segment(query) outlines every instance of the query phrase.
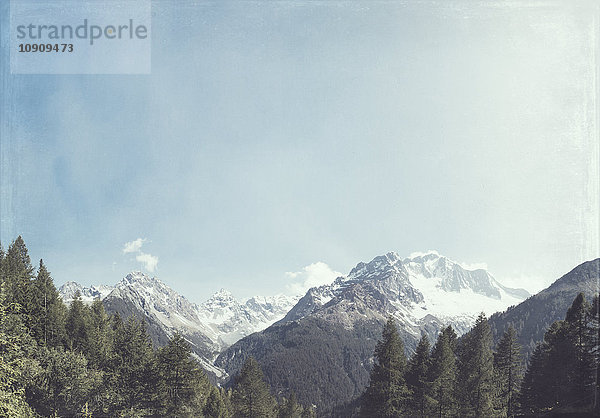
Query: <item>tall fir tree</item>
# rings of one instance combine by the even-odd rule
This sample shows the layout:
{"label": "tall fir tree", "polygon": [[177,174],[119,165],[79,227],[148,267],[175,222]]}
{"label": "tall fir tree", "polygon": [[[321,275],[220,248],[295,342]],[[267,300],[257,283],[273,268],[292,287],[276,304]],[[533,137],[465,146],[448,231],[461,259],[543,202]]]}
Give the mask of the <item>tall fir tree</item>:
{"label": "tall fir tree", "polygon": [[549,404],[550,383],[546,377],[547,357],[547,350],[543,342],[536,346],[529,360],[529,364],[526,371],[523,379],[519,396],[519,409],[523,415],[534,414],[539,412]]}
{"label": "tall fir tree", "polygon": [[199,367],[197,362],[191,358],[191,351],[189,343],[177,332],[165,347],[161,348],[158,352],[159,367],[163,391],[165,395],[166,405],[165,414],[169,416],[186,415],[200,415],[210,393],[210,384],[205,374]]}
{"label": "tall fir tree", "polygon": [[69,307],[65,322],[66,332],[68,340],[68,348],[71,350],[75,350],[85,354],[87,354],[89,346],[88,324],[89,322],[89,308],[82,302],[80,292],[77,291],[74,298]]}
{"label": "tall fir tree", "polygon": [[37,275],[32,284],[29,301],[29,311],[31,315],[30,328],[33,336],[39,345],[47,345],[53,347],[63,346],[66,341],[65,319],[66,315],[66,308],[60,297],[50,274],[42,260],[40,262]]}
{"label": "tall fir tree", "polygon": [[455,351],[456,347],[456,334],[450,325],[440,333],[432,351],[431,360],[431,365],[429,369],[429,380],[431,384],[430,394],[432,399],[434,415],[441,418],[444,417],[455,416],[457,410],[456,395],[456,390],[457,368]]}
{"label": "tall fir tree", "polygon": [[12,306],[17,309],[24,325],[29,326],[31,316],[30,312],[28,312],[32,280],[34,276],[30,258],[24,241],[20,235],[9,247],[3,262],[3,267],[4,281],[6,284],[7,299],[13,302]]}
{"label": "tall fir tree", "polygon": [[569,371],[569,382],[568,401],[569,405],[582,407],[591,403],[594,395],[594,389],[596,369],[593,352],[593,344],[594,334],[590,326],[590,306],[583,293],[579,293],[568,310],[565,319],[569,334],[569,338],[572,348],[569,360],[571,367]]}
{"label": "tall fir tree", "polygon": [[277,404],[270,392],[269,387],[264,380],[263,373],[258,363],[253,357],[249,357],[245,362],[240,372],[235,381],[235,385],[232,396],[232,401],[234,412],[234,417],[246,418],[259,417],[275,417]]}
{"label": "tall fir tree", "polygon": [[404,378],[404,374],[406,370],[406,357],[404,351],[404,345],[399,335],[394,319],[390,317],[385,324],[382,334],[382,338],[377,344],[375,350],[375,363],[371,372],[369,385],[364,394],[361,409],[361,415],[368,417],[399,417],[406,411],[408,395],[408,390]]}
{"label": "tall fir tree", "polygon": [[408,368],[406,374],[406,380],[407,386],[410,392],[411,408],[413,412],[412,416],[425,417],[429,415],[430,399],[430,393],[431,383],[429,379],[429,370],[431,362],[430,349],[430,344],[427,336],[423,335],[420,340],[415,351],[408,364]]}
{"label": "tall fir tree", "polygon": [[297,398],[295,392],[292,391],[288,399],[284,398],[279,405],[277,417],[280,418],[301,418],[303,410],[302,406],[298,403]]}
{"label": "tall fir tree", "polygon": [[487,319],[483,313],[478,316],[474,328],[462,339],[459,349],[459,374],[461,409],[463,415],[479,417],[490,417],[493,413],[494,394],[493,369],[492,336]]}
{"label": "tall fir tree", "polygon": [[518,408],[517,402],[520,382],[522,377],[522,361],[521,348],[517,341],[516,332],[511,325],[503,335],[498,344],[496,353],[494,353],[494,367],[496,388],[497,392],[498,408],[500,415],[510,417],[515,416]]}
{"label": "tall fir tree", "polygon": [[[102,351],[103,347],[99,346],[90,351],[92,360],[100,366],[104,364],[110,364],[109,373],[106,379],[112,413],[131,413],[132,410],[151,414],[157,407],[157,383],[156,375],[158,374],[154,352],[143,322],[132,316],[123,324],[118,317],[113,323],[113,333],[114,337],[110,351]],[[91,332],[96,333],[101,339],[111,334],[101,326]],[[103,311],[98,305],[95,315],[102,318]]]}
{"label": "tall fir tree", "polygon": [[5,289],[5,283],[0,283],[0,416],[11,417],[33,417],[34,413],[26,402],[25,397],[25,389],[21,383],[21,375],[25,368],[23,351],[21,345],[21,339],[19,335],[14,335],[6,330],[6,325],[8,311],[13,309],[9,305]]}
{"label": "tall fir tree", "polygon": [[210,392],[205,405],[203,409],[203,413],[205,417],[210,418],[227,418],[231,416],[228,410],[225,402],[218,388],[214,387],[211,387]]}

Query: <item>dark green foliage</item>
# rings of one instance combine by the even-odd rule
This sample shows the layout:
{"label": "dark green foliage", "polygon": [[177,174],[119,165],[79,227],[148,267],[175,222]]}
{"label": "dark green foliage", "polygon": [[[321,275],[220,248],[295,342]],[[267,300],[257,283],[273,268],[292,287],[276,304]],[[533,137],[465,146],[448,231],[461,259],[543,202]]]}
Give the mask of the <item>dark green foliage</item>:
{"label": "dark green foliage", "polygon": [[78,351],[83,353],[87,353],[89,343],[88,328],[87,326],[89,321],[89,308],[82,302],[80,293],[77,292],[69,308],[65,323],[66,331],[68,339],[68,349]]}
{"label": "dark green foliage", "polygon": [[276,403],[274,399],[270,394],[268,385],[265,383],[262,371],[258,363],[253,357],[249,357],[244,364],[240,373],[236,380],[232,397],[232,401],[234,412],[234,417],[272,417],[276,416]]}
{"label": "dark green foliage", "polygon": [[419,343],[415,352],[411,358],[408,365],[408,369],[406,373],[406,381],[411,397],[411,408],[413,412],[412,416],[426,417],[430,408],[430,398],[431,384],[429,378],[429,371],[431,363],[430,348],[430,344],[426,335],[423,335]]}
{"label": "dark green foliage", "polygon": [[[176,333],[166,346],[158,350],[158,367],[161,379],[161,390],[165,404],[165,415],[172,416],[189,414],[196,415],[201,413],[210,390],[210,384],[205,374],[191,357],[190,346],[180,334]],[[148,382],[152,378],[148,375],[144,381]]]}
{"label": "dark green foliage", "polygon": [[531,414],[540,411],[550,404],[549,395],[550,391],[549,388],[550,384],[545,375],[547,363],[547,353],[542,342],[536,347],[531,356],[529,361],[529,365],[526,372],[521,386],[520,401],[521,411],[527,414]]}
{"label": "dark green foliage", "polygon": [[598,333],[597,323],[594,319],[593,309],[587,303],[583,294],[578,294],[568,311],[565,320],[553,323],[544,336],[544,342],[538,345],[530,361],[522,386],[521,397],[522,409],[526,414],[551,410],[556,413],[571,412],[588,413],[597,407],[597,382],[598,364],[595,359]]}
{"label": "dark green foliage", "polygon": [[594,393],[596,367],[592,350],[594,344],[593,340],[595,334],[590,325],[591,321],[590,306],[586,300],[583,293],[579,293],[572,305],[567,312],[565,320],[568,330],[572,349],[568,360],[570,364],[569,377],[570,384],[569,403],[575,406],[582,406],[588,404]]}
{"label": "dark green foliage", "polygon": [[261,364],[267,383],[272,387],[273,393],[287,393],[294,391],[302,405],[315,405],[320,415],[330,414],[334,406],[351,402],[360,397],[369,382],[370,363],[377,340],[380,338],[383,325],[375,321],[357,322],[352,329],[346,329],[331,322],[312,317],[301,320],[277,324],[260,333],[253,334],[239,341],[220,355],[215,364],[229,370],[231,375],[237,375],[249,353]]}
{"label": "dark green foliage", "polygon": [[538,343],[542,341],[545,333],[552,323],[565,318],[565,313],[577,295],[582,292],[591,300],[598,291],[598,277],[600,277],[600,259],[595,259],[581,264],[560,278],[547,288],[516,306],[508,308],[505,312],[493,314],[489,319],[495,344],[496,344],[510,325],[515,329],[518,342],[522,348],[525,361],[529,358]]}
{"label": "dark green foliage", "polygon": [[302,406],[298,403],[297,398],[293,391],[288,399],[283,399],[280,404],[278,411],[277,418],[301,418],[303,410]]}
{"label": "dark green foliage", "polygon": [[456,344],[456,335],[451,326],[447,326],[440,334],[432,351],[431,358],[431,365],[429,369],[429,375],[428,379],[431,383],[430,394],[432,401],[432,408],[434,415],[439,417],[454,416],[456,411],[456,388],[457,370],[455,350]]}
{"label": "dark green foliage", "polygon": [[[156,396],[156,363],[153,349],[146,333],[144,323],[131,316],[125,324],[116,319],[113,323],[114,339],[112,343],[112,353],[106,353],[99,350],[93,350],[93,359],[100,364],[105,364],[109,365],[106,379],[107,389],[111,391],[110,411],[145,411],[151,409]],[[101,325],[98,330],[92,330],[98,333],[102,339],[106,333],[101,327],[107,325]],[[102,317],[103,310],[95,314]]]}
{"label": "dark green foliage", "polygon": [[39,368],[33,379],[33,387],[29,388],[33,395],[32,406],[34,406],[37,412],[47,416],[55,413],[61,416],[73,416],[81,411],[86,403],[92,403],[95,394],[101,385],[101,372],[88,368],[87,359],[80,353],[67,350],[41,347],[36,358]]}
{"label": "dark green foliage", "polygon": [[466,416],[487,417],[492,416],[494,396],[493,367],[492,339],[488,321],[483,313],[477,318],[474,328],[462,338],[458,349],[459,367],[459,396],[462,415]]}
{"label": "dark green foliage", "polygon": [[64,346],[66,339],[65,321],[66,313],[66,309],[55,287],[52,279],[42,260],[41,259],[37,275],[30,288],[30,296],[28,300],[29,312],[31,317],[30,324],[30,328],[33,336],[39,345],[46,345],[52,347]]}
{"label": "dark green foliage", "polygon": [[396,417],[401,415],[407,406],[408,391],[404,378],[406,366],[406,360],[403,343],[400,337],[394,320],[390,317],[383,329],[382,338],[377,344],[375,350],[375,363],[372,371],[369,385],[365,391],[361,414],[368,417]]}
{"label": "dark green foliage", "polygon": [[212,387],[203,409],[203,414],[208,418],[226,418],[231,415],[223,398],[220,392],[216,387]]}
{"label": "dark green foliage", "polygon": [[0,416],[13,417],[28,417],[33,416],[33,412],[28,404],[26,403],[24,394],[25,389],[21,383],[21,376],[25,368],[25,360],[22,348],[22,341],[19,335],[14,335],[6,329],[7,312],[9,310],[15,311],[19,307],[10,306],[7,300],[4,281],[0,285]]}
{"label": "dark green foliage", "polygon": [[511,417],[515,415],[518,405],[516,404],[522,372],[522,358],[520,345],[517,342],[516,333],[513,327],[509,327],[498,344],[496,353],[494,353],[494,367],[498,406],[497,411],[503,416]]}

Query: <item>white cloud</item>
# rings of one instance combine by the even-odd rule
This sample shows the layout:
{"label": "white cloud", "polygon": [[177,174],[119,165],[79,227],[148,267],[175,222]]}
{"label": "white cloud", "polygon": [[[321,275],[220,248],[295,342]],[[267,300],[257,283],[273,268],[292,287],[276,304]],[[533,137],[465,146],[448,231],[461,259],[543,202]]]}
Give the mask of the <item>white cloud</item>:
{"label": "white cloud", "polygon": [[140,262],[140,263],[144,264],[145,269],[150,272],[154,272],[158,262],[158,257],[156,256],[139,251],[139,252],[136,256],[136,261]]}
{"label": "white cloud", "polygon": [[311,287],[319,286],[332,283],[334,279],[342,275],[342,273],[333,270],[325,263],[321,262],[317,262],[304,267],[301,271],[295,272],[286,272],[285,274],[286,278],[291,279],[293,283],[286,284],[286,287],[289,292],[296,295],[303,294]]}
{"label": "white cloud", "polygon": [[158,262],[158,257],[147,253],[142,252],[141,249],[146,240],[145,238],[138,238],[134,240],[126,243],[125,243],[122,250],[123,254],[136,253],[135,260],[142,263],[145,269],[149,272],[154,272],[157,266]]}
{"label": "white cloud", "polygon": [[146,240],[147,239],[137,238],[136,240],[125,243],[123,249],[122,248],[123,253],[127,254],[128,253],[136,253],[140,251],[143,244]]}

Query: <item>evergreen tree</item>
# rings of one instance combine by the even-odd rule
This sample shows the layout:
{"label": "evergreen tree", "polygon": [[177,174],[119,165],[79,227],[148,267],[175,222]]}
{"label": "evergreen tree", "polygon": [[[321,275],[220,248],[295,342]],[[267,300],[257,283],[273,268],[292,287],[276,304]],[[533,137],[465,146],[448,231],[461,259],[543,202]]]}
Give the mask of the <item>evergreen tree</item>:
{"label": "evergreen tree", "polygon": [[432,351],[431,360],[431,365],[429,369],[429,380],[431,383],[431,389],[430,393],[433,400],[435,415],[439,417],[454,416],[456,411],[456,400],[455,396],[456,388],[457,371],[455,351],[456,345],[456,334],[450,325],[441,332],[435,345]]}
{"label": "evergreen tree", "polygon": [[278,418],[301,418],[303,410],[302,406],[298,403],[297,398],[295,392],[292,391],[290,395],[289,399],[283,399],[279,407],[278,412]]}
{"label": "evergreen tree", "polygon": [[13,307],[17,307],[25,325],[29,326],[30,314],[27,310],[29,304],[31,281],[33,277],[33,270],[26,246],[20,235],[10,246],[3,261],[3,272],[4,278],[3,280],[6,284],[6,292],[8,300],[14,303]]}
{"label": "evergreen tree", "polygon": [[411,395],[411,405],[414,412],[414,416],[424,417],[428,415],[429,403],[430,382],[428,374],[431,362],[430,351],[430,344],[426,335],[422,335],[415,352],[409,361],[408,368],[406,375],[406,382]]}
{"label": "evergreen tree", "polygon": [[460,362],[459,373],[461,407],[464,415],[480,417],[488,417],[492,415],[494,395],[493,368],[493,354],[491,349],[492,341],[491,331],[486,316],[482,312],[477,319],[474,327],[463,339],[459,348],[459,358]]}
{"label": "evergreen tree", "polygon": [[208,418],[226,418],[230,416],[230,415],[219,389],[215,387],[211,387],[209,395],[206,401],[206,405],[204,406],[203,411],[204,416]]}
{"label": "evergreen tree", "polygon": [[[155,403],[157,395],[157,371],[154,351],[145,329],[143,321],[137,321],[132,315],[124,325],[118,317],[113,323],[114,340],[110,351],[103,352],[101,346],[91,351],[95,354],[91,357],[100,366],[110,361],[109,372],[106,379],[107,397],[111,400],[109,406],[113,413],[118,412],[122,413],[126,411],[150,412],[156,407]],[[101,326],[95,330],[102,339],[108,334]],[[103,309],[96,305],[96,314],[102,319]]]}
{"label": "evergreen tree", "polygon": [[545,376],[547,364],[547,350],[544,343],[539,343],[534,350],[530,358],[528,367],[524,376],[519,397],[520,409],[523,414],[533,414],[539,412],[549,404],[549,391],[550,393],[549,383]]}
{"label": "evergreen tree", "polygon": [[12,335],[6,329],[7,311],[15,309],[8,306],[5,288],[5,282],[0,283],[0,416],[11,417],[34,417],[33,412],[25,400],[24,392],[24,388],[20,383],[22,373],[25,367],[21,344],[21,338],[17,335]]}
{"label": "evergreen tree", "polygon": [[361,410],[363,416],[374,417],[398,417],[405,411],[408,392],[404,379],[404,375],[406,367],[406,360],[403,343],[400,337],[394,320],[390,317],[383,329],[382,338],[377,344],[375,350],[375,358],[376,362],[371,373],[369,385],[366,390]]}
{"label": "evergreen tree", "polygon": [[87,325],[89,321],[89,308],[82,302],[80,292],[77,291],[73,300],[70,305],[66,318],[65,326],[68,339],[68,348],[83,353],[87,353],[89,346],[89,338]]}
{"label": "evergreen tree", "polygon": [[210,392],[210,385],[206,376],[191,357],[191,350],[189,345],[180,334],[176,333],[166,346],[159,350],[158,355],[160,373],[166,400],[166,407],[165,414],[169,416],[184,414],[199,415],[203,409]]}
{"label": "evergreen tree", "polygon": [[87,361],[83,354],[69,350],[64,351],[62,347],[56,348],[41,347],[37,356],[40,369],[34,378],[35,385],[31,390],[33,394],[31,402],[37,412],[45,416],[50,416],[56,414],[60,416],[76,416],[86,405],[93,404],[94,397],[101,384],[101,372],[88,368]]}
{"label": "evergreen tree", "polygon": [[499,409],[502,416],[514,417],[517,409],[516,401],[521,377],[522,368],[521,347],[517,342],[516,333],[511,325],[503,335],[498,344],[497,351],[494,355],[494,366],[496,385],[498,393]]}
{"label": "evergreen tree", "polygon": [[590,306],[587,302],[583,293],[579,293],[573,302],[572,306],[568,309],[565,320],[568,329],[570,342],[572,347],[568,361],[571,367],[569,373],[568,403],[572,406],[585,406],[591,403],[593,398],[595,377],[596,369],[592,351],[594,335],[589,325],[590,319],[589,314],[590,310]]}
{"label": "evergreen tree", "polygon": [[232,396],[232,401],[234,412],[234,417],[272,417],[276,416],[276,403],[274,399],[271,395],[267,384],[264,380],[263,373],[258,363],[253,357],[249,357],[245,362],[236,380],[234,390]]}
{"label": "evergreen tree", "polygon": [[36,277],[32,284],[29,301],[29,311],[31,315],[30,329],[34,338],[39,345],[48,345],[52,347],[62,346],[66,339],[65,322],[66,308],[60,297],[51,277],[42,260],[40,260],[38,272]]}

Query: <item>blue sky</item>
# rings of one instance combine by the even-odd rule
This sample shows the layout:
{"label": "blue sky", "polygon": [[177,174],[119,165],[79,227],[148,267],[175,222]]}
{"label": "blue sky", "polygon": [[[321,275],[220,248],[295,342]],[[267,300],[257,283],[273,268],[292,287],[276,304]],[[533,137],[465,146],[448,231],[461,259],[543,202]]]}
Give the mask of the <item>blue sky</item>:
{"label": "blue sky", "polygon": [[554,1],[517,8],[514,3],[468,2],[445,6],[445,2],[153,2],[151,75],[12,75],[7,72],[6,17],[2,25],[1,240],[5,247],[21,233],[34,259],[44,258],[57,284],[73,279],[84,284],[115,283],[131,269],[147,270],[198,303],[223,286],[239,297],[283,292],[306,280],[313,284],[391,250],[403,255],[432,248],[460,262],[484,264],[503,283],[538,290],[583,261],[598,256],[598,136],[595,74],[598,39],[590,7]]}

